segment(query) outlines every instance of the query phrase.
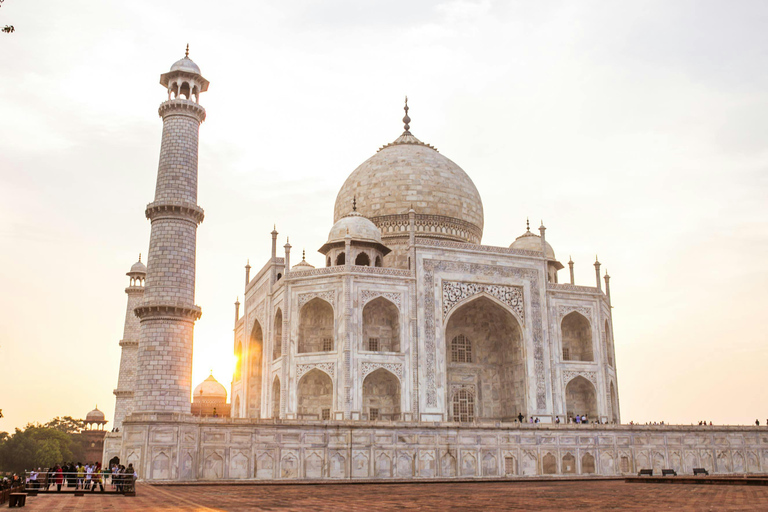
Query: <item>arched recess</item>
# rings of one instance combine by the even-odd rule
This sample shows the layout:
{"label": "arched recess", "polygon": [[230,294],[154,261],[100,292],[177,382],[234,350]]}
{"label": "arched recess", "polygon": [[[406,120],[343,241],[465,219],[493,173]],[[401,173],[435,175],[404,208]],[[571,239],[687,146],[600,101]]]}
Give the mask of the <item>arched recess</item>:
{"label": "arched recess", "polygon": [[276,311],[273,327],[273,360],[274,360],[282,356],[282,339],[283,317],[281,309],[278,308],[277,313]]}
{"label": "arched recess", "polygon": [[400,333],[399,310],[393,303],[382,297],[377,297],[369,302],[364,306],[362,314],[363,320],[363,350],[383,352],[397,352],[401,351],[400,342]]}
{"label": "arched recess", "polygon": [[306,373],[300,380],[297,387],[297,410],[299,419],[330,419],[333,402],[333,383],[329,375],[322,371],[315,368]]}
{"label": "arched recess", "polygon": [[594,361],[594,354],[592,340],[592,331],[591,326],[587,318],[575,311],[565,316],[561,323],[563,360],[578,361]]}
{"label": "arched recess", "polygon": [[377,255],[375,259],[375,267],[382,267],[383,265],[381,256],[379,256]]}
{"label": "arched recess", "polygon": [[336,265],[345,265],[345,254],[346,253],[342,252],[336,257]]}
{"label": "arched recess", "polygon": [[620,416],[619,415],[619,409],[616,390],[613,382],[611,382],[609,388],[609,393],[611,404],[610,403],[611,410],[612,422],[618,425]]}
{"label": "arched recess", "polygon": [[326,301],[316,297],[312,299],[301,308],[300,315],[298,353],[329,352],[334,350],[334,314],[332,306]]}
{"label": "arched recess", "polygon": [[399,420],[401,411],[401,400],[400,383],[397,377],[393,374],[385,369],[380,368],[367,375],[363,383],[363,408],[365,412],[370,420]]}
{"label": "arched recess", "polygon": [[279,378],[276,376],[273,382],[272,391],[272,418],[279,418],[280,416],[281,385]]}
{"label": "arched recess", "polygon": [[355,261],[355,265],[362,266],[370,266],[370,258],[367,253],[363,252],[361,252],[356,256]]}
{"label": "arched recess", "polygon": [[614,361],[612,347],[610,331],[609,322],[606,320],[604,324],[604,349],[609,366],[614,367]]}
{"label": "arched recess", "polygon": [[595,386],[588,380],[581,376],[577,376],[568,383],[566,387],[566,406],[568,419],[577,416],[587,415],[589,421],[596,421],[598,417],[596,394]]}
{"label": "arched recess", "polygon": [[251,332],[248,350],[248,366],[249,370],[248,387],[248,417],[260,417],[261,407],[262,374],[263,370],[263,331],[259,321],[255,319]]}
{"label": "arched recess", "polygon": [[233,377],[234,381],[239,381],[242,377],[242,358],[243,356],[242,343],[238,341],[235,347],[234,353],[236,360],[235,365],[235,369]]}
{"label": "arched recess", "polygon": [[[447,377],[448,390],[458,386],[466,390],[473,390],[476,419],[512,421],[519,413],[527,414],[525,392],[526,372],[523,343],[523,331],[516,317],[504,306],[487,296],[480,295],[456,307],[448,319],[445,330]],[[447,409],[452,412],[455,404],[449,403]]]}

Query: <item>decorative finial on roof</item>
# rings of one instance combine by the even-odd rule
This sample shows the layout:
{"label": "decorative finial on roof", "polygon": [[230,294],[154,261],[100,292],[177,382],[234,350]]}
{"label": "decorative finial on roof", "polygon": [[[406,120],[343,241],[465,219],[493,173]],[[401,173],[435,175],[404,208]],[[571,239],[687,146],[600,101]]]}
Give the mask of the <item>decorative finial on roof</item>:
{"label": "decorative finial on roof", "polygon": [[188,58],[189,56],[189,45],[187,42],[185,53],[185,58]]}
{"label": "decorative finial on roof", "polygon": [[409,128],[410,129],[409,123],[412,121],[408,115],[409,108],[407,103],[408,99],[406,95],[405,97],[405,105],[404,107],[405,115],[403,119],[404,124],[405,134],[410,134]]}
{"label": "decorative finial on roof", "polygon": [[527,216],[526,221],[526,232],[530,232],[530,228],[529,219]]}
{"label": "decorative finial on roof", "polygon": [[305,261],[305,249],[303,249],[302,252],[302,261]]}
{"label": "decorative finial on roof", "polygon": [[356,209],[356,196],[353,196],[353,212],[354,212],[358,211]]}

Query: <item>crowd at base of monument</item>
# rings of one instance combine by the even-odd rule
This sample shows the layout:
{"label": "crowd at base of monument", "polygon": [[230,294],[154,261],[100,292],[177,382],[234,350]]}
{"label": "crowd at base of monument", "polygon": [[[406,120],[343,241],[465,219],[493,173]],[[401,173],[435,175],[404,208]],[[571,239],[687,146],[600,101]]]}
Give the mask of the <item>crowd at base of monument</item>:
{"label": "crowd at base of monument", "polygon": [[141,479],[149,481],[215,481],[232,480],[375,479],[486,478],[548,476],[618,476],[635,474],[641,469],[673,469],[679,474],[692,474],[694,468],[705,468],[712,474],[751,474],[768,472],[768,432],[766,428],[738,426],[709,427],[685,426],[506,424],[460,426],[455,423],[422,423],[331,421],[254,420],[223,418],[198,418],[182,415],[134,414],[124,425],[123,434],[107,434],[104,457],[118,456],[135,467]]}

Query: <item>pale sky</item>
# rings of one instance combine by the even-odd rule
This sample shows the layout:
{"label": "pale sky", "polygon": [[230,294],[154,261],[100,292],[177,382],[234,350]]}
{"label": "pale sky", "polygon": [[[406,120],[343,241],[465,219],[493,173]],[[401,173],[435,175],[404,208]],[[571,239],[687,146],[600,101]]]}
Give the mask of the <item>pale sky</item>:
{"label": "pale sky", "polygon": [[620,402],[623,421],[750,423],[768,418],[766,319],[768,278],[768,5],[763,1],[516,2],[486,1],[323,0],[209,2],[7,0],[0,10],[0,25],[15,24],[15,34],[0,34],[0,380],[0,432],[59,415],[83,416],[97,404],[112,421],[128,280],[125,274],[140,252],[146,255],[150,230],[143,208],[153,199],[162,124],[156,109],[166,96],[158,77],[183,55],[184,44],[212,86],[200,98],[209,115],[201,127],[199,201],[207,216],[198,231],[197,302],[204,312],[195,329],[194,385],[210,372],[229,388],[233,366],[233,301],[242,294],[246,259],[258,270],[269,259],[271,226],[276,222],[281,246],[290,235],[294,262],[304,247],[312,264],[323,265],[318,252],[331,226],[335,196],[347,176],[376,150],[402,133],[402,97],[408,94],[412,133],[461,166],[475,182],[485,207],[484,244],[506,246],[524,231],[526,215],[547,225],[547,238],[563,263],[574,257],[577,284],[594,285],[595,254],[611,275]]}

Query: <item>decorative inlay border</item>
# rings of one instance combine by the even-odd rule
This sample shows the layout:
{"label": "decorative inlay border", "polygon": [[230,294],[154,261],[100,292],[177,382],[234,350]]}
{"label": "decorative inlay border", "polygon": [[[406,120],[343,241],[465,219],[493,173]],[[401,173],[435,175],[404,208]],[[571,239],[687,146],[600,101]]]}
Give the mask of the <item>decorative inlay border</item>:
{"label": "decorative inlay border", "polygon": [[596,287],[590,287],[577,285],[573,285],[568,283],[547,283],[547,288],[551,290],[569,291],[596,294],[600,293]]}
{"label": "decorative inlay border", "polygon": [[335,378],[335,363],[328,362],[324,363],[318,363],[296,364],[296,377],[297,381],[305,374],[314,369],[318,369],[328,374],[332,379]]}
{"label": "decorative inlay border", "polygon": [[558,315],[560,319],[572,312],[577,312],[581,314],[587,318],[591,324],[593,316],[592,315],[593,309],[589,307],[574,306],[566,305],[558,306]]}
{"label": "decorative inlay border", "polygon": [[480,245],[468,243],[439,240],[424,238],[417,236],[416,241],[417,245],[438,247],[460,249],[482,252],[526,256],[542,258],[542,252],[527,250],[493,246]]}
{"label": "decorative inlay border", "polygon": [[313,292],[300,294],[298,297],[298,303],[299,311],[306,303],[315,298],[319,298],[328,302],[335,307],[335,290],[329,290],[322,292]]}
{"label": "decorative inlay border", "polygon": [[525,319],[524,307],[523,288],[518,286],[494,285],[475,283],[452,281],[442,281],[443,320],[450,311],[459,303],[468,298],[481,293],[486,293],[498,299],[503,303],[509,306],[517,314],[519,319],[524,323]]}
{"label": "decorative inlay border", "polygon": [[401,293],[387,292],[383,292],[372,290],[363,290],[361,293],[361,307],[372,300],[379,297],[383,297],[389,300],[395,304],[399,310],[401,309],[402,295]]}
{"label": "decorative inlay border", "polygon": [[583,377],[591,382],[597,389],[597,373],[594,371],[586,371],[568,370],[564,370],[562,374],[563,386],[566,386],[570,381],[579,376]]}
{"label": "decorative inlay border", "polygon": [[510,277],[526,280],[530,283],[531,324],[530,325],[533,338],[534,377],[536,386],[536,407],[540,410],[546,408],[546,388],[544,370],[543,328],[542,325],[541,298],[539,291],[539,271],[532,269],[450,261],[426,259],[423,263],[424,269],[423,285],[424,289],[425,329],[426,391],[427,405],[433,407],[437,406],[436,357],[436,328],[435,315],[436,311],[434,287],[435,272],[452,272],[493,278]]}
{"label": "decorative inlay border", "polygon": [[399,380],[402,380],[403,376],[403,367],[402,363],[383,363],[367,362],[363,362],[361,366],[361,378],[365,378],[367,375],[380,368],[382,368],[389,371],[398,377]]}

